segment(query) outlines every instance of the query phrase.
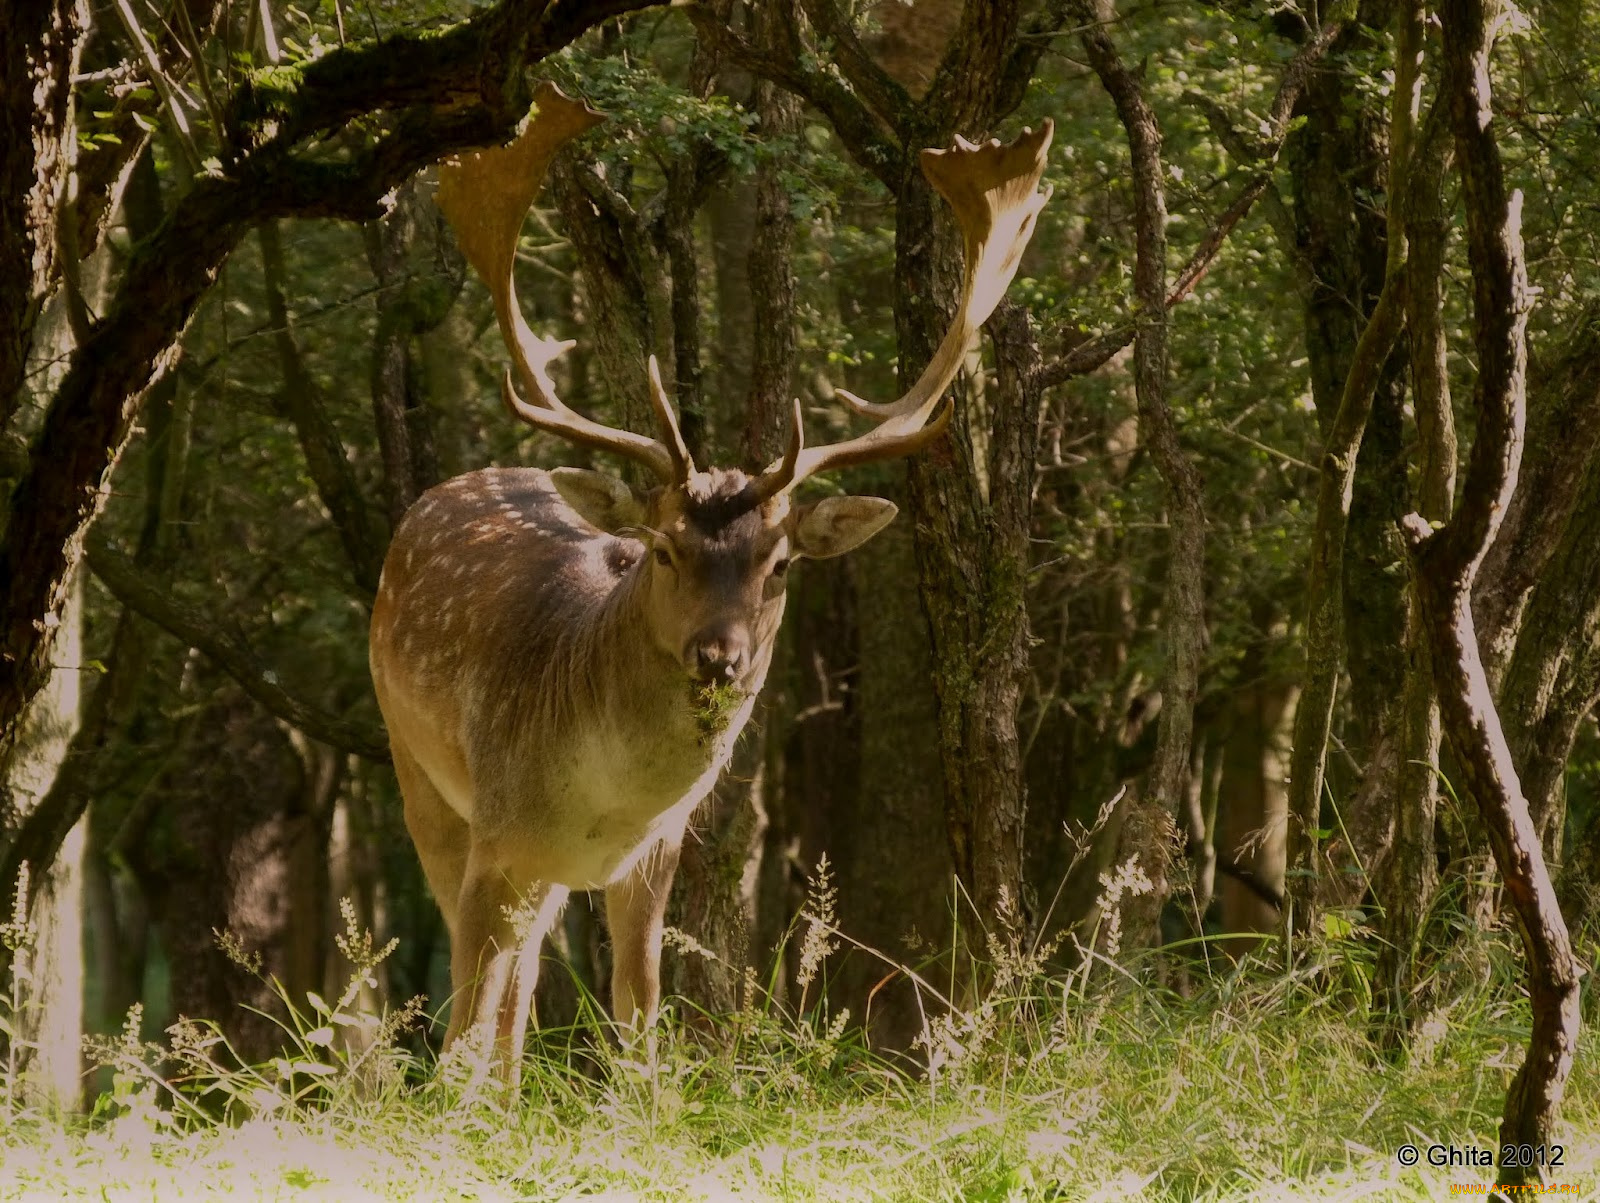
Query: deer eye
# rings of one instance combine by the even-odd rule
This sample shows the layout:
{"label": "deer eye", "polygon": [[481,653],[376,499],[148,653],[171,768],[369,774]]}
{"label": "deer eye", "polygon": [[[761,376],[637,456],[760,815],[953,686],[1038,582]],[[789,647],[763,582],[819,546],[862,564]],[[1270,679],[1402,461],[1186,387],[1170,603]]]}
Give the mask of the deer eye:
{"label": "deer eye", "polygon": [[666,567],[672,567],[672,558],[669,552],[665,548],[659,547],[653,548],[653,555],[657,564]]}
{"label": "deer eye", "polygon": [[778,560],[772,566],[771,572],[774,577],[783,577],[786,573],[790,565],[790,559],[786,557]]}

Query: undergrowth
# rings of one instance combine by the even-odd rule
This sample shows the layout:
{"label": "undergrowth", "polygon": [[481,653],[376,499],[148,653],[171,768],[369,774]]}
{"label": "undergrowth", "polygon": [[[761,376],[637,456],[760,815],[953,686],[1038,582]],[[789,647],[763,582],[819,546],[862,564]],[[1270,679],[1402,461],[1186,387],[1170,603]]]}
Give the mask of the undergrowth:
{"label": "undergrowth", "polygon": [[[913,1063],[876,1054],[847,1014],[828,1009],[823,964],[848,939],[835,925],[826,878],[821,874],[799,927],[801,978],[785,1007],[749,973],[738,1011],[689,1023],[669,1008],[647,1043],[620,1047],[590,997],[573,1028],[542,1031],[530,1046],[518,1095],[508,1098],[486,1059],[464,1042],[437,1064],[421,1064],[396,1037],[424,1017],[420,1000],[374,1015],[358,1005],[387,953],[349,920],[338,945],[352,964],[348,987],[336,1000],[286,998],[285,1052],[264,1065],[241,1065],[215,1024],[180,1020],[159,1046],[141,1041],[137,1012],[120,1038],[96,1042],[93,1057],[114,1075],[89,1118],[62,1119],[28,1103],[14,1061],[1,1068],[0,1195],[1,1199],[978,1200],[1442,1199],[1454,1185],[1488,1181],[1491,1170],[1401,1165],[1401,1146],[1492,1149],[1505,1089],[1521,1057],[1529,1021],[1512,948],[1492,933],[1453,959],[1467,968],[1435,983],[1434,1002],[1402,1055],[1386,1055],[1371,1035],[1369,946],[1353,928],[1307,947],[1291,972],[1261,961],[1165,952],[1160,963],[1083,948],[1075,971],[1051,970],[1055,950],[1028,944],[1009,913],[995,917],[972,1002],[953,1007],[923,978],[928,1019]],[[1600,1184],[1600,1096],[1587,1032],[1566,1096],[1563,1168],[1549,1177],[1588,1198]]]}

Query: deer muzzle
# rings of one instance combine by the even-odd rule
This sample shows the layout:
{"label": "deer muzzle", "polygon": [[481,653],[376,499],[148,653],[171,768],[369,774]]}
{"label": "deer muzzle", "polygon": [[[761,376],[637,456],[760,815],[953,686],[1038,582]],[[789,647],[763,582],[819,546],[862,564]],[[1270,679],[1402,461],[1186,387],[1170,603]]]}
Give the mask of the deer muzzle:
{"label": "deer muzzle", "polygon": [[747,634],[737,629],[724,629],[700,633],[692,640],[683,660],[696,682],[703,685],[729,685],[737,683],[746,673],[750,664],[750,642]]}

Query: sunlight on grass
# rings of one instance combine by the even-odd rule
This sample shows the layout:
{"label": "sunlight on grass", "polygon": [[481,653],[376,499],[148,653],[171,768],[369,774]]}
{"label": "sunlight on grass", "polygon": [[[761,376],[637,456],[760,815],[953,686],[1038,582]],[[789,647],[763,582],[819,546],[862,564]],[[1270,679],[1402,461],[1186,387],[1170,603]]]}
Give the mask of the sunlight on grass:
{"label": "sunlight on grass", "polygon": [[[136,1013],[121,1038],[98,1043],[97,1058],[115,1074],[92,1119],[63,1122],[13,1100],[0,1141],[0,1199],[217,1199],[1007,1200],[1444,1199],[1453,1184],[1486,1182],[1488,1170],[1400,1165],[1401,1145],[1492,1148],[1503,1096],[1526,1036],[1527,1010],[1506,977],[1513,963],[1502,946],[1489,948],[1499,971],[1465,977],[1419,1028],[1403,1066],[1385,1059],[1368,1037],[1359,948],[1330,943],[1292,976],[1258,967],[1190,981],[1183,991],[1138,984],[1136,973],[1051,973],[1016,941],[990,940],[989,993],[926,1035],[921,1069],[879,1058],[822,1003],[797,1016],[754,990],[742,1011],[690,1028],[668,1014],[652,1047],[624,1054],[593,1014],[574,1029],[541,1033],[530,1052],[520,1095],[510,1105],[467,1051],[424,1066],[395,1042],[416,1008],[375,1016],[354,1011],[357,990],[387,953],[350,935],[341,945],[355,963],[351,989],[331,1004],[312,994],[292,1008],[285,1053],[269,1065],[241,1068],[214,1025],[178,1023],[162,1048],[140,1043]],[[1586,1033],[1567,1097],[1564,1166],[1550,1181],[1580,1185],[1582,1198],[1600,1186],[1600,1090],[1592,1069],[1595,1040]],[[828,944],[814,916],[807,937]]]}

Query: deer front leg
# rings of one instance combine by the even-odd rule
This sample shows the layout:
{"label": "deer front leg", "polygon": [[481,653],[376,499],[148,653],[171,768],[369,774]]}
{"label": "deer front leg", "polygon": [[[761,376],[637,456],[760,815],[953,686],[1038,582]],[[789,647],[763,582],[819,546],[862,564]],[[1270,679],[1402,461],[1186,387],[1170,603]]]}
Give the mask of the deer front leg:
{"label": "deer front leg", "polygon": [[653,1025],[660,1002],[660,962],[665,908],[679,859],[682,836],[662,842],[649,850],[628,875],[607,887],[605,894],[607,921],[613,945],[612,993],[614,1017],[621,1027],[636,1034]]}
{"label": "deer front leg", "polygon": [[523,1041],[537,977],[542,943],[568,893],[566,888],[535,882],[519,893],[501,865],[476,845],[469,855],[456,909],[458,921],[452,937],[451,972],[454,1001],[444,1044],[447,1050],[469,1028],[490,1030],[507,1082],[514,1088],[518,1080]]}

